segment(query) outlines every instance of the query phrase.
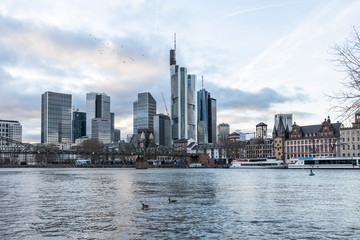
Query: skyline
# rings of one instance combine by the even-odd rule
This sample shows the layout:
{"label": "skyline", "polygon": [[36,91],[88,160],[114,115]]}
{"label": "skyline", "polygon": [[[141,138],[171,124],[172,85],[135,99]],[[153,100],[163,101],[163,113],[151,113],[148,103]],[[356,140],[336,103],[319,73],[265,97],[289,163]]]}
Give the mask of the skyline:
{"label": "skyline", "polygon": [[115,112],[116,120],[115,127],[121,130],[122,139],[133,132],[132,104],[136,99],[138,93],[150,92],[157,102],[157,113],[166,113],[161,94],[163,91],[168,109],[170,108],[170,82],[169,51],[173,46],[173,36],[176,31],[177,63],[187,69],[189,74],[197,74],[196,93],[201,87],[200,76],[204,75],[204,87],[217,101],[217,124],[224,122],[229,124],[231,132],[240,129],[244,132],[254,132],[256,124],[264,121],[268,126],[268,133],[272,132],[275,113],[292,113],[294,122],[300,125],[318,124],[329,115],[334,123],[338,114],[327,111],[330,107],[328,98],[324,95],[341,88],[340,82],[346,75],[337,71],[331,62],[330,47],[335,43],[342,44],[350,34],[352,26],[359,22],[360,1],[271,1],[227,1],[223,3],[194,2],[146,1],[135,1],[75,2],[67,1],[46,3],[39,1],[1,1],[0,6],[0,85],[0,119],[19,121],[23,127],[23,142],[40,142],[41,124],[41,94],[48,91],[72,94],[74,106],[82,111],[86,111],[86,92],[103,92],[111,97],[111,112]]}

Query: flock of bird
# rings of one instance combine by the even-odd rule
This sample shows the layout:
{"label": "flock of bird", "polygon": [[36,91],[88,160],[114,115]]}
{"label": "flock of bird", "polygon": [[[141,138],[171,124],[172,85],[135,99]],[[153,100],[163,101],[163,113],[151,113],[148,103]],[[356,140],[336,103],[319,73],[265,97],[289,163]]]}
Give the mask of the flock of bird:
{"label": "flock of bird", "polygon": [[[144,210],[145,209],[149,209],[149,205],[147,204],[142,203],[142,209]],[[178,202],[176,201],[178,200],[172,200],[170,197],[168,198],[169,204],[174,203]]]}
{"label": "flock of bird", "polygon": [[[100,43],[104,45],[100,50],[98,50],[100,55],[105,54],[105,49],[107,53],[108,51],[112,52],[114,54],[118,55],[119,57],[123,57],[123,55],[118,51],[114,48],[113,48],[111,43],[107,41],[103,41],[101,38],[94,36],[96,35],[90,34],[88,35],[95,41]],[[127,58],[122,58],[121,62],[122,61],[124,63],[128,63],[135,62],[134,58],[130,57],[125,57]],[[121,48],[124,48],[124,45],[121,45]],[[142,54],[143,57],[146,55]],[[108,50],[106,50],[107,47]]]}

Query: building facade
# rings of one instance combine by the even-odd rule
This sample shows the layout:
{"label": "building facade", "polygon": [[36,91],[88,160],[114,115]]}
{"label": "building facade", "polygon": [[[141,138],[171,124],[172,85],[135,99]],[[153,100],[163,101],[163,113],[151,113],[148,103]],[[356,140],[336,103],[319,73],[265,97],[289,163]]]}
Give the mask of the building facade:
{"label": "building facade", "polygon": [[300,126],[295,123],[293,124],[291,132],[289,134],[289,138],[285,142],[285,148],[286,162],[291,163],[295,162],[291,158],[308,157],[336,157],[340,155],[340,150],[339,146],[340,140],[340,129],[343,125],[340,123],[331,123],[330,118],[326,119],[322,123],[318,125]]}
{"label": "building facade", "polygon": [[352,156],[353,157],[357,156],[356,157],[360,156],[360,110],[355,113],[355,122],[352,123],[352,127],[346,128],[344,127],[340,128],[340,156],[344,157],[348,157]]}
{"label": "building facade", "polygon": [[265,123],[261,122],[260,123],[256,125],[256,138],[258,138],[262,139],[267,138],[267,125]]}
{"label": "building facade", "polygon": [[165,146],[171,147],[170,126],[170,117],[166,115],[162,114],[158,114],[154,116],[154,140],[155,144]]}
{"label": "building facade", "polygon": [[275,122],[272,135],[274,140],[274,155],[276,158],[276,160],[281,160],[285,161],[285,140],[287,140],[289,136],[289,129],[288,124],[283,122],[283,119],[287,119],[286,118],[276,115],[275,116]]}
{"label": "building facade", "polygon": [[42,94],[41,114],[41,143],[71,143],[72,139],[71,138],[72,133],[71,128],[72,127],[71,116],[72,96],[69,94],[65,94],[48,91]]}
{"label": "building facade", "polygon": [[216,143],[216,99],[211,98],[210,93],[205,90],[206,89],[202,89],[197,92],[197,137],[198,143]]}
{"label": "building facade", "polygon": [[272,157],[274,156],[273,147],[273,139],[267,138],[257,138],[249,140],[246,143],[246,157],[250,159],[253,158],[265,158]]}
{"label": "building facade", "polygon": [[[0,136],[10,139],[15,141],[22,142],[22,128],[21,124],[17,121],[11,120],[0,120]],[[2,143],[2,141],[0,138],[0,143]]]}
{"label": "building facade", "polygon": [[[111,143],[111,126],[110,103],[110,97],[104,93],[96,93],[92,92],[86,94],[86,135],[91,138],[96,138],[99,136],[109,136],[108,140],[102,137],[103,143]],[[99,120],[95,121],[98,125],[94,129],[92,125],[95,118]],[[93,132],[94,130],[105,131],[107,132]],[[108,126],[104,126],[107,122]]]}
{"label": "building facade", "polygon": [[175,48],[170,50],[170,64],[171,86],[171,129],[172,141],[179,139],[190,139],[188,138],[196,139],[196,116],[195,89],[196,75],[188,75],[186,67],[179,67],[179,65],[176,65],[176,58],[175,54],[176,46],[173,47]]}
{"label": "building facade", "polygon": [[86,136],[86,114],[85,112],[81,112],[77,110],[76,110],[72,112],[72,142],[75,143],[75,140],[84,136]]}
{"label": "building facade", "polygon": [[136,101],[134,101],[133,106],[133,133],[136,134],[138,129],[154,129],[154,117],[156,114],[156,102],[155,100],[149,92],[144,92],[146,93],[138,93],[138,97]]}
{"label": "building facade", "polygon": [[230,127],[229,124],[225,123],[222,123],[218,125],[218,140],[217,138],[218,143],[222,143],[226,142],[229,138],[230,131]]}

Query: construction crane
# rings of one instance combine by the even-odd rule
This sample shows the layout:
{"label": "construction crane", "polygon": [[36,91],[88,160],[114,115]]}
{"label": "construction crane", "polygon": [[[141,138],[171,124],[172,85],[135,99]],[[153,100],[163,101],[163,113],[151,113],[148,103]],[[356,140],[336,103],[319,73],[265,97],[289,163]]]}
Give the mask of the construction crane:
{"label": "construction crane", "polygon": [[164,97],[163,92],[161,92],[164,103],[167,115],[168,116],[170,117],[169,114],[166,104],[165,98]]}

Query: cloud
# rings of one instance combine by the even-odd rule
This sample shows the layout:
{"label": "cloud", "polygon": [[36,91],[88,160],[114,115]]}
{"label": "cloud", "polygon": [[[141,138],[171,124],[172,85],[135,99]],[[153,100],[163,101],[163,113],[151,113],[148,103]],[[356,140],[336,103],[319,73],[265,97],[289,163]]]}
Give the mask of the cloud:
{"label": "cloud", "polygon": [[240,10],[231,12],[223,16],[226,17],[231,17],[245,13],[257,11],[270,8],[279,7],[288,5],[290,4],[273,4],[275,5],[270,5],[258,7],[251,8],[245,9]]}

